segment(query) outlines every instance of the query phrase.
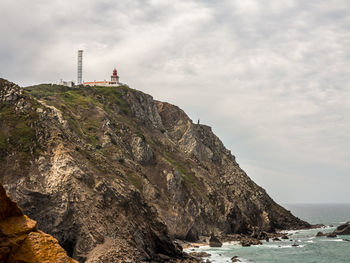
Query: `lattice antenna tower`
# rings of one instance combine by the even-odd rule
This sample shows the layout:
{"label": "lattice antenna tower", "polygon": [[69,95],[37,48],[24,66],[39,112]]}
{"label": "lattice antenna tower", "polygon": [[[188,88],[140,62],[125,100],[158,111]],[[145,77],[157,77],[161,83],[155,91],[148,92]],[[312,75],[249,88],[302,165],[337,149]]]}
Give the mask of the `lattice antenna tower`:
{"label": "lattice antenna tower", "polygon": [[83,54],[83,50],[78,50],[78,62],[77,67],[78,65],[77,70],[77,84],[80,85],[82,84],[82,70]]}

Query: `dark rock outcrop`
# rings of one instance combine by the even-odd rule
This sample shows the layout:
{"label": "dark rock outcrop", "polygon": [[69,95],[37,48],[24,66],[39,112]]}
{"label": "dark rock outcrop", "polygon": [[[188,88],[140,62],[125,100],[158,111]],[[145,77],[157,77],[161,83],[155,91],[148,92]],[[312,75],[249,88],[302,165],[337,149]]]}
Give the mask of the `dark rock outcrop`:
{"label": "dark rock outcrop", "polygon": [[330,233],[326,233],[325,236],[329,238],[336,238],[337,236],[338,235],[333,232]]}
{"label": "dark rock outcrop", "polygon": [[316,236],[325,236],[330,238],[334,238],[338,236],[336,235],[350,235],[350,221],[339,226],[332,232],[324,234],[322,232],[318,232]]}
{"label": "dark rock outcrop", "polygon": [[189,255],[194,257],[201,258],[205,257],[209,257],[212,255],[206,252],[190,252]]}
{"label": "dark rock outcrop", "polygon": [[350,235],[350,221],[349,221],[345,223],[337,227],[337,229],[333,232],[337,235]]}
{"label": "dark rock outcrop", "polygon": [[318,232],[316,235],[316,237],[321,237],[326,235],[322,232]]}
{"label": "dark rock outcrop", "polygon": [[240,241],[240,244],[244,247],[248,247],[252,245],[262,245],[262,243],[259,239],[247,237],[243,237]]}
{"label": "dark rock outcrop", "polygon": [[89,259],[91,250],[105,261],[105,252],[118,251],[117,259],[122,261],[122,255],[132,252],[138,260],[153,260],[166,257],[175,258],[183,256],[180,248],[172,242],[172,238],[195,241],[199,237],[213,233],[218,236],[235,233],[249,235],[261,232],[271,232],[281,229],[309,228],[309,224],[297,218],[270,198],[264,189],[255,184],[239,166],[235,158],[208,126],[193,123],[183,111],[174,105],[153,100],[151,96],[124,86],[118,87],[82,87],[72,88],[46,84],[28,87],[24,90],[10,82],[0,79],[0,178],[8,191],[29,216],[37,220],[40,228],[56,237],[69,255],[82,262]]}
{"label": "dark rock outcrop", "polygon": [[222,242],[216,237],[213,235],[212,234],[209,240],[209,246],[212,247],[220,247],[222,246]]}

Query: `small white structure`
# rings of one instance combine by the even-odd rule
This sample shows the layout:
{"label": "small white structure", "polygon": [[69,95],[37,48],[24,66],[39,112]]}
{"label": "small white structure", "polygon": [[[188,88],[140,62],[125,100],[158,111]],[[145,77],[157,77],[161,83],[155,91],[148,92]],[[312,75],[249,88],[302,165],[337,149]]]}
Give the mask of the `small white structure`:
{"label": "small white structure", "polygon": [[107,80],[102,81],[84,82],[83,81],[83,85],[96,86],[119,86],[122,84],[119,81],[119,76],[118,76],[116,68],[115,68],[111,76],[111,81],[105,81]]}
{"label": "small white structure", "polygon": [[69,87],[74,87],[74,85],[75,85],[73,81],[64,81],[61,79],[58,84],[59,85],[61,85]]}

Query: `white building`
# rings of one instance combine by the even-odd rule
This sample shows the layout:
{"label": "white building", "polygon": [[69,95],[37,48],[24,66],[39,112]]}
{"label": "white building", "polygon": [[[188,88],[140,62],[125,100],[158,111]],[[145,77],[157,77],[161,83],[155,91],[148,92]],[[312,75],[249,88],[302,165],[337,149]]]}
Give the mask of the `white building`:
{"label": "white building", "polygon": [[75,85],[73,81],[64,81],[61,79],[58,84],[59,85],[61,85],[69,87],[74,87],[74,85]]}
{"label": "white building", "polygon": [[111,80],[109,81],[103,80],[105,81],[99,81],[87,82],[83,82],[83,85],[96,86],[118,86],[122,84],[119,81],[119,77],[115,68],[111,76]]}

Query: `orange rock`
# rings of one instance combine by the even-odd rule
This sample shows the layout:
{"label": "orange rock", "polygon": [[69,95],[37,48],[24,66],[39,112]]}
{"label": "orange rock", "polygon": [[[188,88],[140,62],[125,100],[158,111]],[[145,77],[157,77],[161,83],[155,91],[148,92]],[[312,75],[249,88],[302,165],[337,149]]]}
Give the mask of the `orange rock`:
{"label": "orange rock", "polygon": [[63,248],[59,245],[57,240],[51,236],[42,232],[31,232],[24,241],[19,249],[10,255],[7,263],[15,263],[19,262],[24,263],[39,263],[37,262],[46,263],[54,262],[57,263],[73,263],[78,262],[68,257],[66,253]]}
{"label": "orange rock", "polygon": [[31,219],[26,216],[21,216],[19,217],[11,217],[4,220],[0,221],[0,231],[5,235],[8,237],[13,237],[25,234],[27,234],[35,230],[36,230],[37,222]]}
{"label": "orange rock", "polygon": [[47,263],[51,262],[64,263],[78,263],[69,257],[55,238],[38,230],[37,229],[37,222],[24,215],[22,211],[15,202],[12,201],[6,193],[1,183],[0,184],[0,263],[8,262],[13,263]]}
{"label": "orange rock", "polygon": [[6,192],[1,183],[0,184],[0,221],[9,217],[20,216],[24,215],[23,214],[22,210],[19,208],[17,204],[10,199]]}

